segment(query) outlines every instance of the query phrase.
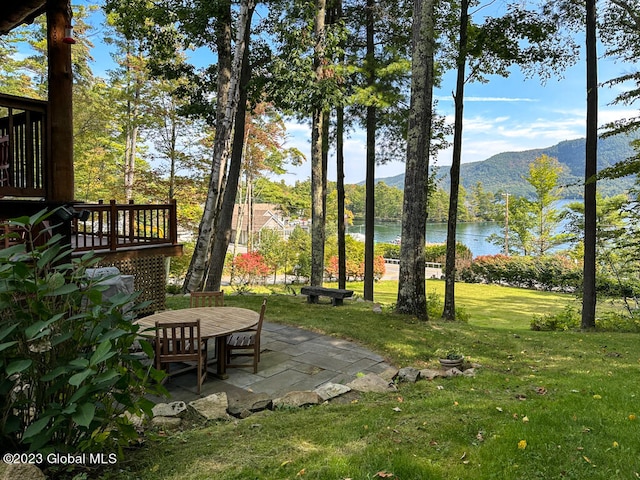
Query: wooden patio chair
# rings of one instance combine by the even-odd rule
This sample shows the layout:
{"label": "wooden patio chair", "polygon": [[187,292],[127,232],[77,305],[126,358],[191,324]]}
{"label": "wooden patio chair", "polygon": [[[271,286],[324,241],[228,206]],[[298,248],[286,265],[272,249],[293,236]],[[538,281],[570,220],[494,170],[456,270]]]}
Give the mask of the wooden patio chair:
{"label": "wooden patio chair", "polygon": [[[226,366],[236,368],[249,367],[253,366],[253,374],[257,373],[257,367],[260,360],[260,339],[261,331],[266,309],[267,301],[265,297],[262,304],[258,323],[255,328],[246,331],[238,332],[231,334],[227,340],[226,349],[227,356],[226,361]],[[253,357],[252,363],[231,364],[232,359],[236,357],[245,357]],[[239,351],[243,353],[233,353]]]}
{"label": "wooden patio chair", "polygon": [[190,307],[203,307],[224,306],[224,290],[219,291],[201,292],[192,292],[190,295]]}
{"label": "wooden patio chair", "polygon": [[9,159],[9,135],[0,136],[0,187],[5,186],[9,186],[9,170],[10,166]]}
{"label": "wooden patio chair", "polygon": [[[155,342],[155,368],[165,370],[169,377],[195,369],[197,376],[197,393],[200,394],[202,383],[206,380],[207,370],[207,341],[201,339],[200,319],[192,322],[168,323],[155,322],[156,331]],[[187,365],[171,371],[169,366],[173,363],[182,363]]]}

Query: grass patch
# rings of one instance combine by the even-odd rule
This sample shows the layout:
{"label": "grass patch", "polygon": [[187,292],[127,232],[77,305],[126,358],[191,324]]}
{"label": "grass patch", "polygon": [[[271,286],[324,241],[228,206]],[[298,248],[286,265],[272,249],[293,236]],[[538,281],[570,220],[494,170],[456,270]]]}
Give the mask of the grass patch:
{"label": "grass patch", "polygon": [[[116,470],[104,472],[103,479],[347,479],[516,479],[555,478],[626,479],[640,476],[640,425],[639,380],[640,346],[637,334],[560,332],[535,332],[528,329],[533,314],[557,313],[576,300],[571,296],[493,286],[460,284],[456,286],[457,302],[470,316],[469,323],[419,320],[394,314],[389,307],[376,315],[368,302],[350,301],[335,309],[327,303],[308,305],[305,297],[270,293],[266,320],[291,324],[360,342],[388,358],[394,365],[424,367],[438,364],[432,352],[444,344],[453,343],[461,348],[468,359],[481,365],[475,378],[451,378],[402,385],[397,393],[364,395],[356,404],[332,404],[297,410],[264,412],[242,420],[218,423],[160,438],[149,438],[143,448],[128,451]],[[387,307],[395,302],[396,282],[376,283],[376,300]],[[259,309],[262,296],[259,291],[256,295],[227,296],[226,305]],[[171,308],[187,307],[188,298],[172,297],[167,302]],[[443,292],[442,281],[428,281],[427,291]],[[359,293],[361,284],[351,285]]]}

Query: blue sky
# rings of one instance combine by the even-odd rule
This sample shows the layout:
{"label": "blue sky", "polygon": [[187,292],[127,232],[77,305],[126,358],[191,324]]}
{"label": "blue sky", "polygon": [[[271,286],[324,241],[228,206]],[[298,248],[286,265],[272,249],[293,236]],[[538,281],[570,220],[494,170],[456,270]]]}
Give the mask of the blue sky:
{"label": "blue sky", "polygon": [[[486,84],[467,84],[465,92],[462,163],[484,160],[497,153],[548,147],[562,141],[585,137],[586,118],[586,86],[584,60],[566,71],[563,78],[550,78],[544,86],[536,79],[527,79],[516,69],[508,78],[494,77]],[[346,141],[345,178],[346,183],[356,183],[364,180],[365,162],[364,132],[356,132]],[[599,91],[599,121],[601,125],[617,119],[638,115],[638,108],[609,105],[621,87],[614,88],[602,87]],[[453,105],[452,92],[455,88],[455,75],[451,72],[446,75],[442,86],[435,92],[439,113],[446,116],[448,123],[453,123]],[[293,125],[288,129],[291,135],[290,144],[294,145],[309,157],[310,153],[308,126]],[[631,67],[603,59],[599,66],[599,82],[604,81],[629,71]],[[398,175],[404,172],[404,163],[398,162],[376,167],[376,178]],[[308,177],[310,166],[306,164],[296,169],[293,174],[285,176],[287,181]],[[443,168],[451,164],[452,150],[448,149],[439,153],[437,164]],[[330,161],[329,180],[335,180],[335,156]]]}
{"label": "blue sky", "polygon": [[[497,153],[548,147],[565,140],[585,137],[586,95],[584,59],[579,59],[575,65],[565,71],[562,78],[551,77],[543,86],[537,78],[527,79],[515,68],[508,78],[491,77],[489,83],[472,83],[465,86],[465,95],[462,162],[466,163],[484,160]],[[288,136],[287,146],[295,146],[309,159],[302,166],[290,169],[290,173],[276,178],[290,183],[310,177],[310,129],[308,125],[289,122],[287,126]],[[345,141],[345,181],[353,184],[365,179],[365,154],[364,131],[354,131]],[[599,123],[604,124],[617,119],[638,115],[638,107],[609,105],[625,85],[613,88],[603,87],[599,90]],[[446,117],[448,122],[453,123],[453,107],[452,92],[455,88],[455,72],[447,72],[440,88],[433,93],[438,101],[438,112]],[[599,65],[599,81],[603,82],[638,68],[633,66],[616,63],[609,59],[601,58]],[[94,69],[96,74],[103,75],[106,69],[112,68],[112,60],[104,46],[100,44],[100,32],[91,39],[96,43]],[[398,175],[404,172],[404,162],[396,162],[376,167],[376,178]],[[451,148],[440,152],[436,164],[444,168],[451,164]],[[335,181],[335,154],[331,150],[329,162],[329,180]],[[94,24],[99,32],[100,19],[95,19]],[[86,4],[96,4],[89,0],[81,0]],[[599,56],[605,51],[600,48]]]}

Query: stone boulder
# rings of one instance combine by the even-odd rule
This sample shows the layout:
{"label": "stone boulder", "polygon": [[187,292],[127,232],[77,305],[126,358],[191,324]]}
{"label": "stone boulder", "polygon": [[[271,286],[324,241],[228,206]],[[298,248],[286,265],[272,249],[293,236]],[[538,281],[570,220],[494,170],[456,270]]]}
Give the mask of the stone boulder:
{"label": "stone boulder", "polygon": [[47,478],[41,470],[36,466],[32,464],[8,464],[0,463],[0,480],[46,480]]}
{"label": "stone boulder", "polygon": [[176,417],[184,413],[187,409],[187,405],[182,401],[177,401],[169,403],[159,403],[154,406],[152,410],[154,418],[157,416],[162,417]]}
{"label": "stone boulder", "polygon": [[273,408],[296,408],[311,405],[317,405],[323,401],[317,393],[309,391],[294,391],[286,394],[282,397],[273,400]]}
{"label": "stone boulder", "polygon": [[399,380],[403,382],[411,383],[415,383],[419,379],[420,375],[420,371],[413,367],[404,367],[399,370],[398,375]]}
{"label": "stone boulder", "polygon": [[215,393],[206,397],[195,400],[189,403],[190,408],[191,407],[199,414],[207,420],[227,420],[230,418],[227,412],[228,408],[228,402],[227,395],[224,391],[219,393]]}
{"label": "stone boulder", "polygon": [[256,412],[262,411],[271,408],[272,404],[272,399],[267,393],[255,393],[246,391],[227,395],[228,401],[228,407],[227,412],[231,415],[237,418],[246,418]]}
{"label": "stone boulder", "polygon": [[396,390],[395,385],[387,380],[376,374],[367,374],[367,375],[357,378],[346,385],[350,388],[362,392],[373,392],[382,393]]}
{"label": "stone boulder", "polygon": [[327,383],[320,386],[313,391],[318,394],[323,401],[327,401],[347,393],[352,389],[345,385],[333,383]]}

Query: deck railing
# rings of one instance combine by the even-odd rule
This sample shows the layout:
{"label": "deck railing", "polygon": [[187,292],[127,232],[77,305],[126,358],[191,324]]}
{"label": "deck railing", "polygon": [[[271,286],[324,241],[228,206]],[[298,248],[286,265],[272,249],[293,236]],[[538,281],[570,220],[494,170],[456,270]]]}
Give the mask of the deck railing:
{"label": "deck railing", "polygon": [[31,197],[39,197],[46,198],[47,190],[47,179],[51,176],[46,170],[48,165],[47,106],[47,102],[39,100],[4,94],[0,94],[0,137],[6,140],[7,158],[2,160],[7,162],[6,177],[0,186],[0,196]]}
{"label": "deck railing", "polygon": [[[178,245],[177,232],[176,203],[148,205],[130,203],[124,204],[118,204],[113,200],[108,204],[101,202],[97,204],[82,204],[74,205],[75,210],[79,213],[73,221],[73,234],[72,244],[75,251],[104,250],[114,251],[128,248],[161,245]],[[82,215],[84,210],[86,221]]]}

